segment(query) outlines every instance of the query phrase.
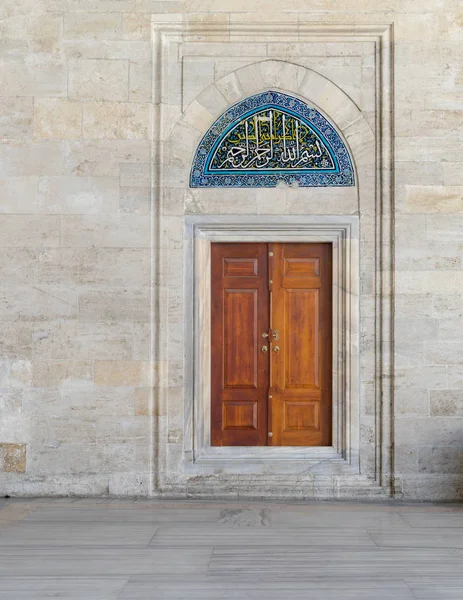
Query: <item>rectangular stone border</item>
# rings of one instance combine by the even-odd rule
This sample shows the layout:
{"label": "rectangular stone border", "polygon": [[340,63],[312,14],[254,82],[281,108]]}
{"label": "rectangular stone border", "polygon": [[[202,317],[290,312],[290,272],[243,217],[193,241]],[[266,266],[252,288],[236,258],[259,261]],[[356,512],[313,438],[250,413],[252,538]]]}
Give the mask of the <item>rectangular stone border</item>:
{"label": "rectangular stone border", "polygon": [[[300,473],[323,460],[325,473],[338,472],[347,466],[350,474],[359,471],[359,218],[329,216],[291,217],[269,216],[208,216],[185,216],[185,272],[184,295],[193,300],[185,311],[186,352],[185,357],[185,464],[187,473],[215,473],[230,474],[240,472],[261,474]],[[333,250],[333,447],[292,447],[210,447],[210,409],[211,405],[210,386],[210,303],[211,299],[210,276],[210,242],[330,242]]]}
{"label": "rectangular stone border", "polygon": [[[394,102],[393,91],[394,69],[394,32],[392,22],[354,23],[313,23],[301,22],[282,25],[267,22],[206,26],[193,26],[184,22],[182,15],[157,15],[152,19],[153,67],[152,195],[153,237],[152,254],[152,346],[154,354],[166,346],[165,329],[159,325],[166,316],[162,307],[166,300],[166,289],[159,285],[163,250],[154,244],[154,239],[162,240],[163,222],[164,153],[162,144],[173,117],[165,108],[170,102],[168,81],[173,78],[177,85],[181,85],[181,72],[177,65],[179,44],[190,40],[206,44],[213,42],[215,34],[230,33],[230,43],[257,38],[261,41],[271,40],[273,35],[284,35],[288,43],[335,41],[371,41],[375,43],[376,81],[376,192],[366,210],[374,212],[375,226],[375,277],[374,286],[376,325],[375,378],[375,470],[373,478],[339,477],[331,480],[334,487],[324,488],[323,497],[361,498],[394,495],[394,242]],[[152,494],[173,497],[183,497],[188,494],[188,473],[182,482],[174,483],[168,474],[169,468],[167,450],[168,433],[166,418],[153,417],[151,430],[150,477]],[[162,385],[152,403],[162,411],[166,410],[168,399],[168,388]],[[206,492],[209,483],[204,480],[204,487],[196,491],[193,480],[192,494],[216,495],[222,487]],[[159,366],[159,381],[167,380],[168,365],[162,360]],[[231,492],[223,492],[227,498]]]}

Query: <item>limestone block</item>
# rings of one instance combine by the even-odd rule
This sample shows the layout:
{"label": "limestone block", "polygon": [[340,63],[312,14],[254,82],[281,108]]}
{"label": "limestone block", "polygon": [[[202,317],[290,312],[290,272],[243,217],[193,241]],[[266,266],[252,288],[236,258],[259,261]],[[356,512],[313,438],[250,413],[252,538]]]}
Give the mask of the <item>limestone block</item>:
{"label": "limestone block", "polygon": [[463,390],[463,367],[459,364],[455,365],[448,365],[449,385],[449,389]]}
{"label": "limestone block", "polygon": [[0,471],[14,473],[26,473],[26,444],[20,444],[0,443]]}
{"label": "limestone block", "polygon": [[80,141],[70,141],[66,143],[65,154],[65,170],[70,174],[78,176],[86,176],[119,177],[121,166],[126,163],[150,163],[151,150],[149,140],[82,140]]}
{"label": "limestone block", "polygon": [[20,215],[0,215],[0,247],[55,247],[59,245],[59,217],[45,215],[41,216],[29,215],[27,217]]}
{"label": "limestone block", "polygon": [[396,294],[394,298],[395,302],[395,313],[398,318],[409,317],[415,317],[419,315],[423,317],[440,316],[433,313],[433,296],[429,294],[418,295],[418,294],[407,295],[403,294]]}
{"label": "limestone block", "polygon": [[185,192],[185,214],[252,214],[256,212],[257,208],[256,199],[249,196],[244,189],[190,189]]}
{"label": "limestone block", "polygon": [[169,216],[179,216],[184,214],[183,208],[186,191],[181,188],[164,188],[161,190],[162,200],[162,211],[164,215]]}
{"label": "limestone block", "polygon": [[408,342],[398,341],[396,336],[396,340],[394,346],[394,350],[395,364],[402,366],[416,365],[420,366],[424,364],[424,359],[423,355],[424,347],[422,342],[415,341],[413,342]]}
{"label": "limestone block", "polygon": [[448,162],[450,161],[442,161],[443,179],[443,184],[446,186],[463,186],[463,162]]}
{"label": "limestone block", "polygon": [[428,392],[426,389],[408,389],[396,388],[394,391],[394,405],[397,416],[410,416],[414,415],[424,417],[430,415]]}
{"label": "limestone block", "polygon": [[55,58],[39,53],[27,55],[27,61],[22,57],[6,56],[2,62],[2,68],[0,72],[0,88],[3,96],[20,96],[63,97],[67,95],[67,76],[66,63],[60,58]]}
{"label": "limestone block", "polygon": [[463,213],[463,186],[413,186],[405,186],[407,208],[409,212],[424,213]]}
{"label": "limestone block", "polygon": [[150,387],[156,384],[158,368],[157,364],[146,361],[109,361],[95,360],[95,382],[97,385],[116,386]]}
{"label": "limestone block", "polygon": [[47,14],[42,11],[35,10],[24,15],[9,18],[2,20],[2,41],[22,41],[27,40],[30,51],[37,53],[42,53],[53,54],[58,52],[62,33],[62,15],[58,13],[49,13]]}
{"label": "limestone block", "polygon": [[404,475],[417,472],[418,467],[417,448],[406,444],[399,446],[395,446],[394,464],[396,473],[404,474]]}
{"label": "limestone block", "polygon": [[21,413],[23,406],[23,395],[26,390],[19,388],[13,388],[5,389],[5,388],[0,390],[0,410],[2,410],[2,414],[5,416],[12,413],[15,414]]}
{"label": "limestone block", "polygon": [[51,283],[63,285],[108,285],[115,286],[150,285],[150,254],[148,249],[121,248],[117,249],[103,248],[93,249],[53,249],[42,252],[39,257],[39,283]]}
{"label": "limestone block", "polygon": [[30,385],[32,373],[31,368],[31,362],[26,360],[15,360],[11,361],[0,361],[0,387],[5,388],[26,388]]}
{"label": "limestone block", "polygon": [[0,213],[11,213],[16,214],[21,213],[25,213],[29,214],[38,212],[37,196],[38,182],[38,177],[33,176],[27,177],[11,177],[0,180],[0,188],[2,191],[2,201],[0,207]]}
{"label": "limestone block", "polygon": [[152,86],[152,78],[153,68],[151,60],[139,60],[135,61],[130,61],[129,66],[129,102],[151,102],[153,93]]}
{"label": "limestone block", "polygon": [[260,52],[258,52],[257,57],[252,55],[248,57],[231,55],[231,57],[221,56],[217,57],[215,61],[215,83],[220,90],[219,82],[223,79],[230,77],[236,78],[236,84],[239,90],[239,97],[236,99],[241,99],[244,95],[237,78],[235,71],[244,67],[255,63],[257,59],[266,59],[267,55],[265,51],[265,47],[263,44],[260,48]]}
{"label": "limestone block", "polygon": [[151,165],[143,163],[127,163],[120,165],[120,185],[124,187],[132,187],[149,188],[151,184]]}
{"label": "limestone block", "polygon": [[189,125],[196,129],[203,134],[204,134],[212,123],[214,118],[209,111],[198,102],[199,101],[194,100],[190,105],[184,115],[183,120]]}
{"label": "limestone block", "polygon": [[80,103],[58,98],[36,98],[34,105],[34,137],[39,138],[71,139],[81,137],[82,127],[82,107]]}
{"label": "limestone block", "polygon": [[445,160],[454,155],[455,149],[455,139],[450,136],[433,137],[419,136],[405,136],[403,137],[396,137],[396,143],[395,147],[396,153],[395,158],[399,161],[440,161]]}
{"label": "limestone block", "polygon": [[462,243],[463,241],[463,215],[460,214],[456,215],[426,215],[426,222],[427,227],[426,236],[429,241],[446,242],[452,241]]}
{"label": "limestone block", "polygon": [[[131,472],[127,473],[120,473],[110,474],[108,484],[108,493],[112,496],[130,496],[139,495],[147,498],[151,493],[150,483],[151,479],[150,473],[147,469],[144,473],[135,473]],[[162,5],[167,4],[167,8],[172,4],[177,2],[162,2]]]}
{"label": "limestone block", "polygon": [[116,216],[103,215],[99,216],[62,216],[61,230],[62,242],[63,247],[86,247],[145,248],[150,247],[151,234],[150,227],[150,219],[145,216],[132,215]]}
{"label": "limestone block", "polygon": [[154,411],[153,402],[152,395],[153,397],[153,391],[151,388],[147,388],[137,387],[134,391],[134,416],[149,416],[157,413]]}
{"label": "limestone block", "polygon": [[133,415],[134,408],[133,393],[133,387],[107,387],[95,385],[93,381],[83,381],[76,382],[71,386],[53,389],[49,388],[29,388],[23,392],[22,408],[25,415],[32,420],[39,418],[46,418],[50,416],[89,418],[95,419],[99,415],[126,416]]}
{"label": "limestone block", "polygon": [[435,446],[451,444],[457,446],[461,444],[461,438],[463,431],[463,418],[453,417],[447,417],[433,418],[429,417],[417,418],[416,416],[411,418],[398,418],[395,420],[396,438],[398,444],[410,443],[411,439],[411,432],[413,432],[413,443],[420,445],[426,445]]}
{"label": "limestone block", "polygon": [[0,321],[40,321],[52,318],[71,318],[77,315],[77,294],[75,290],[64,287],[43,285],[22,285],[8,286],[4,285],[0,292]]}
{"label": "limestone block", "polygon": [[437,294],[433,296],[433,316],[434,316],[440,319],[459,319],[463,318],[463,293],[457,293],[455,294],[445,294],[447,295]]}
{"label": "limestone block", "polygon": [[272,189],[262,189],[256,190],[257,214],[285,214],[289,211],[287,207],[288,201],[288,191],[286,187]]}
{"label": "limestone block", "polygon": [[145,361],[150,359],[152,350],[154,352],[155,348],[152,348],[151,331],[151,325],[148,321],[145,323],[133,323],[133,358],[136,360],[140,360]]}
{"label": "limestone block", "polygon": [[64,16],[64,38],[80,40],[82,39],[97,40],[115,40],[122,38],[122,18],[120,14],[116,12],[101,13],[91,12],[67,12]]}
{"label": "limestone block", "polygon": [[294,188],[287,186],[287,212],[290,214],[324,214],[347,215],[358,214],[359,209],[358,192],[357,187],[333,188],[328,187],[312,188]]}
{"label": "limestone block", "polygon": [[217,71],[217,63],[215,69],[216,84],[215,84],[217,88],[225,98],[229,104],[233,104],[242,98],[243,93],[241,88],[237,77],[235,73],[230,73],[222,77]]}
{"label": "limestone block", "polygon": [[115,41],[107,40],[101,41],[85,40],[80,39],[73,41],[64,41],[63,48],[65,54],[69,60],[75,60],[80,58],[93,59],[122,60],[131,60],[135,61],[142,60],[150,61],[151,53],[151,45],[149,42],[125,41]]}
{"label": "limestone block", "polygon": [[32,336],[33,342],[34,357],[42,359],[88,359],[128,359],[132,357],[132,323],[83,323],[76,321],[67,321],[63,323],[53,322],[35,325]]}
{"label": "limestone block", "polygon": [[445,341],[463,341],[463,319],[459,318],[449,318],[451,319],[439,320],[439,339]]}
{"label": "limestone block", "polygon": [[120,187],[120,212],[127,214],[135,214],[146,215],[150,214],[151,208],[151,201],[152,191],[150,187],[137,187],[129,186],[129,187]]}
{"label": "limestone block", "polygon": [[418,447],[418,469],[420,473],[455,474],[461,475],[461,466],[463,458],[463,446],[448,446],[434,447],[430,445]]}
{"label": "limestone block", "polygon": [[41,212],[67,214],[84,214],[88,215],[102,213],[113,213],[117,214],[119,206],[119,182],[118,178],[98,177],[44,177],[39,180],[38,201]]}
{"label": "limestone block", "polygon": [[80,386],[84,382],[93,381],[93,362],[83,360],[79,361],[69,360],[34,360],[32,374],[32,385],[37,388],[58,388],[62,387],[75,388]]}
{"label": "limestone block", "polygon": [[[50,479],[59,474],[64,474],[67,476],[81,475],[87,473],[97,473],[101,471],[108,470],[108,465],[102,470],[101,454],[96,443],[71,442],[69,443],[54,444],[50,446],[44,446],[44,443],[31,443],[28,448],[28,467],[35,476],[45,476]],[[85,495],[88,491],[88,486],[84,486],[81,492]]]}
{"label": "limestone block", "polygon": [[429,363],[438,365],[451,364],[463,364],[463,346],[461,341],[456,342],[452,341],[438,341],[440,342],[426,343],[425,346],[425,361]]}
{"label": "limestone block", "polygon": [[395,372],[395,383],[398,388],[407,389],[443,389],[447,388],[448,380],[446,366],[435,366],[428,365],[420,367],[412,366],[405,367],[397,366]]}
{"label": "limestone block", "polygon": [[128,89],[129,67],[127,60],[81,59],[69,61],[69,97],[73,99],[82,100],[99,100],[124,101],[128,100]]}
{"label": "limestone block", "polygon": [[123,19],[123,38],[126,40],[140,40],[149,41],[151,38],[151,21],[149,17],[146,13],[124,12]]}
{"label": "limestone block", "polygon": [[143,139],[148,138],[150,122],[150,108],[147,104],[137,103],[105,102],[89,102],[84,104],[83,111],[83,135],[88,138],[105,139]]}
{"label": "limestone block", "polygon": [[286,90],[297,90],[305,78],[307,73],[306,69],[298,65],[283,61],[268,60],[259,63],[263,80],[268,87],[275,87]]}
{"label": "limestone block", "polygon": [[0,145],[0,177],[60,175],[63,173],[64,165],[64,142],[60,141],[43,141],[41,142],[33,142],[26,145],[17,143],[5,144]]}
{"label": "limestone block", "polygon": [[211,58],[185,57],[183,67],[183,96],[182,103],[185,108],[204,90],[214,82],[214,60]]}
{"label": "limestone block", "polygon": [[98,12],[120,12],[127,11],[133,8],[134,2],[133,0],[67,0],[67,10],[72,11],[82,11],[89,12],[87,11]]}
{"label": "limestone block", "polygon": [[396,271],[396,288],[399,294],[425,294],[429,293],[444,294],[455,294],[460,292],[463,287],[463,272],[459,271]]}
{"label": "limestone block", "polygon": [[32,331],[33,325],[29,323],[13,322],[2,322],[0,328],[0,356],[4,359],[30,359],[32,354]]}
{"label": "limestone block", "polygon": [[33,109],[33,99],[24,97],[0,97],[0,139],[29,139],[32,135]]}
{"label": "limestone block", "polygon": [[146,322],[149,320],[150,308],[150,293],[149,289],[143,288],[107,288],[99,290],[84,290],[79,293],[79,318],[85,321],[95,322],[111,320],[120,321],[127,321]]}
{"label": "limestone block", "polygon": [[454,416],[463,417],[463,390],[440,390],[438,391],[430,391],[430,406],[431,416]]}
{"label": "limestone block", "polygon": [[249,96],[259,91],[263,91],[267,86],[267,84],[263,77],[263,74],[259,64],[251,64],[236,71],[236,75],[241,88],[245,96]]}
{"label": "limestone block", "polygon": [[156,13],[156,19],[160,21],[162,16],[168,16],[169,21],[175,19],[182,18],[182,11],[184,11],[184,4],[183,0],[135,0],[135,9],[142,12],[152,12]]}
{"label": "limestone block", "polygon": [[395,267],[399,270],[430,270],[434,269],[441,270],[461,270],[463,267],[463,257],[461,251],[461,245],[453,242],[448,243],[440,242],[423,242],[418,244],[408,245],[397,244]]}
{"label": "limestone block", "polygon": [[200,93],[197,99],[200,104],[206,108],[209,112],[215,116],[221,114],[228,106],[229,102],[215,85],[211,85],[201,93]]}

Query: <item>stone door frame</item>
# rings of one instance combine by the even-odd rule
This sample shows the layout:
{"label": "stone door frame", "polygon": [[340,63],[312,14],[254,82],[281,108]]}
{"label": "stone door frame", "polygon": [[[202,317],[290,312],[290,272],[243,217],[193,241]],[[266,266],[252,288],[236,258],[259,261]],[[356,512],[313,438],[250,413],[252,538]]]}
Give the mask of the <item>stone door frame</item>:
{"label": "stone door frame", "polygon": [[[296,474],[304,471],[308,466],[323,460],[327,472],[345,470],[359,473],[359,257],[358,253],[359,217],[312,216],[308,217],[263,216],[259,217],[208,216],[190,216],[185,218],[185,297],[193,299],[185,308],[185,333],[187,342],[185,356],[185,466],[188,473],[215,473]],[[210,441],[211,400],[210,383],[211,328],[210,317],[211,290],[210,279],[210,242],[296,242],[311,243],[330,242],[333,247],[333,441],[332,447],[212,447]]]}

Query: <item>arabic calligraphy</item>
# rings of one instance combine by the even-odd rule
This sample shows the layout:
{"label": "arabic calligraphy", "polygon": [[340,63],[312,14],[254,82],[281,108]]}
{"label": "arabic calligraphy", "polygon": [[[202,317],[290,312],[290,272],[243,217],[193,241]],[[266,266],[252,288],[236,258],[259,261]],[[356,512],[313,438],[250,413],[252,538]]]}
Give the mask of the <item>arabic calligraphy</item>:
{"label": "arabic calligraphy", "polygon": [[277,170],[322,169],[327,170],[335,168],[334,162],[327,149],[317,134],[301,120],[278,109],[267,109],[256,113],[240,122],[231,130],[218,147],[209,167],[211,171],[228,169],[239,170]]}
{"label": "arabic calligraphy", "polygon": [[309,186],[354,186],[354,171],[347,148],[336,130],[321,113],[298,98],[280,92],[268,91],[250,97],[234,105],[219,117],[206,133],[198,146],[192,166],[190,178],[190,187],[276,187],[281,181],[290,185]]}

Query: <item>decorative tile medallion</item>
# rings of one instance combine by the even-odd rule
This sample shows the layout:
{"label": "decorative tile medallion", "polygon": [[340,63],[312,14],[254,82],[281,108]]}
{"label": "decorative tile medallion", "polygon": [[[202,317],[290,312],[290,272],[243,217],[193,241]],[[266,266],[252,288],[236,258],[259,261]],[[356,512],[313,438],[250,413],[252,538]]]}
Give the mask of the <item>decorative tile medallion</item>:
{"label": "decorative tile medallion", "polygon": [[310,107],[298,98],[274,91],[268,91],[248,98],[234,105],[218,118],[202,139],[196,152],[190,178],[190,187],[276,187],[280,181],[290,185],[295,184],[302,187],[331,186],[354,186],[353,166],[346,146],[333,126],[315,109]]}

